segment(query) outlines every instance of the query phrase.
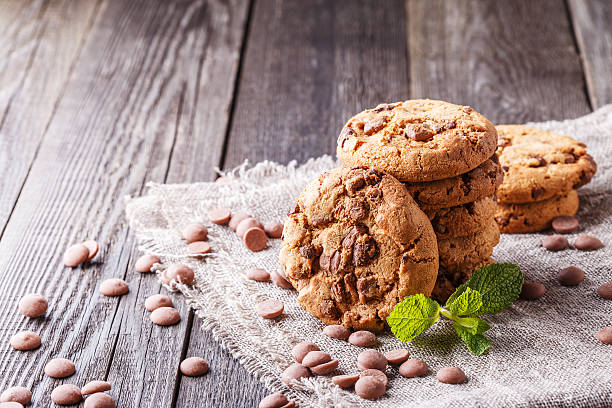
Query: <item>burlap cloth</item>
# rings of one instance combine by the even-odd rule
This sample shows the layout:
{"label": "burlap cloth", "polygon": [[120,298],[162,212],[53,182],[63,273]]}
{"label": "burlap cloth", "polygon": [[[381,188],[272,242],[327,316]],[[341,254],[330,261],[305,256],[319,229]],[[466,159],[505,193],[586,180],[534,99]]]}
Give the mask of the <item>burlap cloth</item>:
{"label": "burlap cloth", "polygon": [[[612,407],[612,346],[597,342],[595,335],[599,329],[612,325],[612,301],[602,299],[595,293],[599,284],[612,279],[612,111],[611,104],[589,115],[574,120],[537,123],[531,125],[569,135],[587,144],[599,167],[593,182],[580,190],[579,232],[599,236],[605,247],[592,253],[570,249],[556,253],[545,251],[540,245],[543,234],[503,235],[494,255],[495,260],[519,264],[527,278],[542,282],[547,288],[546,296],[537,301],[519,301],[499,315],[485,317],[493,325],[488,334],[493,343],[489,353],[480,357],[470,354],[454,333],[448,321],[442,320],[410,344],[401,343],[390,334],[381,335],[379,349],[384,352],[399,347],[408,348],[412,355],[427,362],[433,373],[422,378],[409,379],[399,376],[396,368],[387,369],[390,379],[387,393],[376,402],[361,400],[351,391],[343,391],[331,383],[331,376],[316,376],[290,388],[280,381],[281,372],[292,362],[290,351],[295,343],[305,340],[313,341],[340,361],[339,373],[357,373],[356,358],[361,349],[322,334],[323,325],[297,304],[295,291],[281,289],[269,283],[256,283],[245,278],[245,271],[251,267],[278,268],[279,239],[271,240],[268,249],[258,253],[250,252],[229,228],[211,224],[207,219],[207,209],[218,206],[248,212],[262,221],[282,221],[306,183],[337,164],[330,156],[312,159],[300,167],[294,163],[284,166],[264,161],[250,168],[246,164],[227,175],[228,183],[200,183],[180,185],[150,184],[146,196],[127,199],[127,216],[144,252],[158,254],[165,265],[179,261],[189,265],[196,271],[196,283],[191,287],[179,287],[185,299],[221,343],[256,377],[271,391],[284,393],[302,407],[398,407],[415,406],[438,407]],[[209,239],[214,252],[203,259],[189,258],[179,232],[185,224],[202,220],[209,228]],[[281,299],[285,305],[285,315],[277,321],[263,320],[255,312],[255,304],[269,298]],[[436,381],[435,371],[447,365],[460,365],[470,380],[464,385],[447,385]],[[577,287],[561,287],[556,280],[557,270],[574,264],[586,271],[586,280]],[[568,236],[571,243],[576,234]]]}

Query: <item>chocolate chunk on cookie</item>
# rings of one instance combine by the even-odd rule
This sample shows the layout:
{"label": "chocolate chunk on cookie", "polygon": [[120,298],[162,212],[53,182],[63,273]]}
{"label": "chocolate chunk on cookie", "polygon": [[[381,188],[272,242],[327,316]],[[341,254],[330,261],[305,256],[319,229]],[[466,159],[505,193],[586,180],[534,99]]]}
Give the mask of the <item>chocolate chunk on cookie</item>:
{"label": "chocolate chunk on cookie", "polygon": [[430,220],[438,240],[460,237],[469,235],[482,230],[495,215],[496,208],[496,204],[493,197],[485,197],[476,201],[448,208],[432,209],[426,208],[422,208]]}
{"label": "chocolate chunk on cookie", "polygon": [[470,108],[436,100],[410,100],[393,104],[384,104],[372,109],[365,110],[350,119],[340,133],[338,138],[337,151],[338,158],[347,166],[364,166],[378,169],[392,175],[401,181],[418,182],[437,180],[454,177],[474,169],[494,154],[497,143],[497,133],[490,121]]}
{"label": "chocolate chunk on cookie", "polygon": [[393,177],[372,169],[360,168],[338,168],[323,174],[305,188],[297,202],[299,210],[289,215],[285,225],[280,262],[287,278],[299,292],[298,301],[302,307],[327,324],[341,324],[349,328],[377,331],[384,329],[386,319],[397,302],[410,295],[418,293],[430,294],[437,276],[438,260],[436,237],[427,216],[420,210],[403,185]]}
{"label": "chocolate chunk on cookie", "polygon": [[546,200],[531,203],[515,204],[497,203],[495,219],[499,226],[502,233],[527,233],[545,230],[551,227],[552,222],[556,217],[563,216],[572,216],[576,214],[579,208],[579,199],[576,190],[571,190],[564,194],[556,196]]}
{"label": "chocolate chunk on cookie", "polygon": [[500,163],[504,170],[504,179],[497,192],[499,201],[503,203],[525,203],[546,200],[558,195],[565,194],[571,190],[576,189],[590,182],[597,169],[597,165],[591,156],[587,154],[585,145],[563,135],[536,129],[521,125],[502,125],[497,127],[499,138],[499,147],[497,153]]}

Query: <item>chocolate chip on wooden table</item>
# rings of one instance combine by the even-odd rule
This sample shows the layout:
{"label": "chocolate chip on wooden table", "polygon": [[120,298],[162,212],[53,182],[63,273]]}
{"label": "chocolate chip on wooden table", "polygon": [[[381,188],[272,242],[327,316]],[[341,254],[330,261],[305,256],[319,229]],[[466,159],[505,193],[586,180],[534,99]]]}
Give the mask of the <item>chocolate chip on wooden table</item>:
{"label": "chocolate chip on wooden table", "polygon": [[116,404],[114,398],[108,394],[103,393],[99,392],[91,395],[86,399],[84,404],[84,408],[115,408]]}
{"label": "chocolate chip on wooden table", "polygon": [[89,251],[87,260],[90,261],[96,256],[99,250],[99,246],[98,243],[94,240],[87,240],[82,243],[82,245],[86,247]]}
{"label": "chocolate chip on wooden table", "polygon": [[560,283],[565,286],[575,286],[579,284],[584,280],[585,276],[585,272],[581,269],[574,266],[570,266],[565,268],[558,272],[557,278]]}
{"label": "chocolate chip on wooden table", "polygon": [[467,381],[467,377],[461,368],[457,367],[445,367],[437,372],[436,377],[439,381],[444,383],[451,384],[459,384],[463,383]]}
{"label": "chocolate chip on wooden table", "polygon": [[145,301],[144,305],[147,310],[151,312],[161,307],[173,307],[173,303],[170,297],[166,295],[160,294],[155,294],[148,297]]}
{"label": "chocolate chip on wooden table", "polygon": [[89,249],[85,245],[81,244],[76,244],[69,247],[64,254],[63,260],[65,265],[69,267],[75,267],[79,265],[88,260],[89,256]]}
{"label": "chocolate chip on wooden table", "polygon": [[306,355],[313,351],[319,351],[320,349],[316,344],[309,342],[304,341],[297,344],[292,348],[292,356],[298,363],[302,363],[303,360]]}
{"label": "chocolate chip on wooden table", "polygon": [[108,391],[112,389],[111,384],[105,381],[98,380],[94,380],[89,382],[81,388],[81,394],[84,395],[93,394]]}
{"label": "chocolate chip on wooden table", "polygon": [[368,349],[370,350],[365,350],[360,353],[357,358],[357,365],[360,370],[373,369],[377,369],[383,371],[386,369],[388,363],[386,358],[383,354],[376,350]]}
{"label": "chocolate chip on wooden table", "polygon": [[82,396],[79,389],[76,385],[70,384],[64,384],[57,387],[52,391],[51,396],[51,400],[55,403],[59,405],[73,405],[78,403],[82,400]]}
{"label": "chocolate chip on wooden table", "polygon": [[159,307],[151,312],[150,319],[154,324],[162,326],[168,326],[176,324],[180,322],[181,318],[179,312],[175,308],[171,307]]}
{"label": "chocolate chip on wooden table", "polygon": [[394,365],[400,365],[409,359],[410,353],[407,349],[395,349],[384,353],[384,356],[387,360],[389,364]]}
{"label": "chocolate chip on wooden table", "polygon": [[293,380],[298,380],[301,378],[308,378],[312,376],[308,368],[299,363],[293,363],[285,369],[281,375],[281,379],[285,384],[290,385]]}
{"label": "chocolate chip on wooden table", "polygon": [[190,357],[183,360],[180,364],[180,370],[182,374],[188,376],[192,377],[196,377],[201,376],[205,374],[209,371],[209,366],[208,362],[203,359],[199,357]]}
{"label": "chocolate chip on wooden table", "polygon": [[41,340],[40,336],[36,333],[29,331],[22,331],[14,335],[10,340],[10,344],[15,350],[24,351],[28,351],[33,350],[41,346]]}
{"label": "chocolate chip on wooden table", "polygon": [[348,339],[349,343],[361,347],[370,347],[375,345],[378,341],[376,335],[369,331],[361,330],[352,333]]}
{"label": "chocolate chip on wooden table", "polygon": [[207,228],[203,224],[199,223],[191,223],[184,227],[182,231],[182,237],[189,243],[197,241],[203,241],[207,240],[208,232]]}
{"label": "chocolate chip on wooden table", "polygon": [[270,280],[270,273],[268,273],[265,269],[259,268],[252,268],[248,270],[246,274],[248,279],[261,282],[265,282]]}
{"label": "chocolate chip on wooden table", "polygon": [[349,329],[341,325],[327,325],[323,330],[323,334],[327,335],[327,336],[341,340],[347,340],[352,332]]}
{"label": "chocolate chip on wooden table", "polygon": [[520,298],[526,300],[533,300],[537,299],[541,297],[545,294],[546,290],[545,286],[538,282],[529,281],[525,280],[523,283],[522,288],[520,295]]}
{"label": "chocolate chip on wooden table", "polygon": [[367,376],[365,377],[360,377],[355,384],[355,392],[362,398],[370,400],[374,400],[379,398],[386,392],[386,388],[385,384],[376,378],[371,376]]}
{"label": "chocolate chip on wooden table", "polygon": [[[56,379],[65,378],[74,374],[75,372],[75,366],[73,362],[67,359],[63,358],[57,358],[51,360],[45,365],[44,370],[45,374],[51,377]],[[80,389],[79,392],[80,395]]]}
{"label": "chocolate chip on wooden table", "polygon": [[279,316],[283,313],[284,309],[284,305],[280,300],[270,299],[265,301],[258,303],[256,307],[256,311],[259,316],[265,319],[273,319]]}
{"label": "chocolate chip on wooden table", "polygon": [[579,226],[579,222],[575,217],[571,216],[560,216],[553,219],[552,224],[553,229],[558,233],[570,233],[576,230]]}
{"label": "chocolate chip on wooden table", "polygon": [[16,402],[25,405],[29,404],[31,400],[32,394],[30,390],[24,387],[17,386],[11,387],[7,389],[0,394],[0,402]]}
{"label": "chocolate chip on wooden table", "polygon": [[586,235],[579,235],[574,242],[574,247],[579,250],[590,251],[600,249],[603,245],[601,241],[597,237]]}
{"label": "chocolate chip on wooden table", "polygon": [[26,295],[19,300],[18,307],[19,311],[25,316],[32,318],[40,317],[45,315],[48,307],[48,302],[44,296],[38,294],[32,293]]}
{"label": "chocolate chip on wooden table", "polygon": [[208,218],[212,223],[220,225],[225,225],[230,221],[231,217],[231,211],[226,208],[217,207],[219,208],[213,208],[209,210],[208,214]]}
{"label": "chocolate chip on wooden table", "polygon": [[293,401],[289,401],[287,397],[283,394],[279,393],[275,393],[267,396],[260,401],[258,408],[288,408],[296,406]]}
{"label": "chocolate chip on wooden table", "polygon": [[399,373],[403,376],[409,378],[418,377],[426,375],[429,371],[429,367],[424,361],[417,359],[410,359],[402,363],[399,369]]}
{"label": "chocolate chip on wooden table", "polygon": [[160,258],[154,255],[146,254],[140,257],[139,257],[135,264],[134,268],[135,268],[136,272],[142,273],[146,273],[150,272],[153,265],[157,263],[161,263]]}
{"label": "chocolate chip on wooden table", "polygon": [[113,278],[105,280],[101,283],[99,289],[100,293],[106,296],[112,297],[124,295],[129,292],[129,287],[127,283],[123,280],[118,278]]}
{"label": "chocolate chip on wooden table", "polygon": [[336,385],[337,385],[341,388],[349,388],[353,386],[357,381],[359,379],[359,375],[357,374],[353,374],[355,375],[339,375],[332,377],[332,382]]}
{"label": "chocolate chip on wooden table", "polygon": [[569,247],[569,242],[564,236],[555,234],[556,235],[552,235],[545,237],[542,241],[542,246],[546,249],[552,251],[557,251],[565,249]]}
{"label": "chocolate chip on wooden table", "polygon": [[598,295],[605,299],[607,299],[612,300],[612,281],[609,281],[599,286],[597,290]]}
{"label": "chocolate chip on wooden table", "polygon": [[596,336],[597,339],[603,343],[610,344],[612,344],[612,327],[606,327],[598,331],[598,332]]}

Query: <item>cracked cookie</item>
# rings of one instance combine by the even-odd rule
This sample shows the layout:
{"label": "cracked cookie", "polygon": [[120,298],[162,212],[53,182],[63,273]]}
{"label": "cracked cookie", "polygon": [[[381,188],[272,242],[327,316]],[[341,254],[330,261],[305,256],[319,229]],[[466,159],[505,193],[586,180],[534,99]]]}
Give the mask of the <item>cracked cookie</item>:
{"label": "cracked cookie", "polygon": [[407,100],[409,101],[379,105],[375,108],[366,110],[352,117],[341,131],[337,143],[337,156],[345,164],[351,166],[364,166],[377,169],[392,175],[401,181],[412,182],[420,182],[444,179],[468,172],[478,166],[494,154],[497,143],[497,132],[489,120],[468,106],[461,106],[442,101],[432,100]]}
{"label": "cracked cookie", "polygon": [[471,270],[483,260],[488,258],[492,255],[493,249],[499,241],[500,237],[499,227],[494,219],[490,219],[486,224],[482,230],[467,236],[446,239],[438,241],[439,261],[440,267],[451,273],[458,271]]}
{"label": "cracked cookie", "polygon": [[438,240],[460,237],[470,235],[485,228],[488,222],[495,216],[496,204],[493,197],[484,197],[476,201],[448,208],[434,209],[422,208],[426,215],[429,217]]}
{"label": "cracked cookie", "polygon": [[541,231],[550,228],[554,218],[564,215],[568,216],[572,216],[576,214],[579,208],[579,199],[576,190],[571,190],[567,193],[544,200],[531,203],[517,204],[513,204],[497,203],[497,207],[495,219],[499,226],[502,233],[525,233]]}
{"label": "cracked cookie", "polygon": [[497,127],[499,137],[497,154],[504,173],[504,179],[498,190],[498,201],[504,203],[525,203],[545,200],[578,188],[588,183],[596,172],[597,166],[592,157],[588,154],[584,144],[576,141],[569,137],[520,125],[502,125]]}
{"label": "cracked cookie", "polygon": [[503,178],[503,173],[496,156],[494,154],[492,157],[474,169],[468,172],[455,177],[435,181],[420,183],[406,183],[406,187],[419,206],[424,209],[448,208],[475,201],[486,196],[494,195]]}
{"label": "cracked cookie", "polygon": [[332,170],[320,176],[306,187],[290,212],[284,227],[280,263],[287,278],[298,292],[298,302],[302,307],[327,324],[341,324],[349,328],[379,331],[385,327],[386,319],[396,304],[407,296],[419,293],[429,296],[434,286],[438,269],[438,255],[435,235],[427,216],[420,210],[403,185],[393,177],[373,169],[344,167]]}

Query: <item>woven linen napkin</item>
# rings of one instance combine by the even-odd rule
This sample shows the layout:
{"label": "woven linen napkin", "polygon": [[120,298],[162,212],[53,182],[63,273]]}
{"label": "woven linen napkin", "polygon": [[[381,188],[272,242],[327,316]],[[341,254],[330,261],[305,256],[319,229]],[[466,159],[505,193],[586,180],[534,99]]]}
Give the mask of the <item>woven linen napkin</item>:
{"label": "woven linen napkin", "polygon": [[[599,342],[594,335],[602,328],[612,325],[612,301],[599,298],[596,288],[612,277],[612,104],[591,114],[574,120],[533,123],[529,125],[568,135],[586,144],[600,167],[592,182],[580,190],[580,232],[595,235],[603,241],[605,247],[592,253],[572,249],[550,253],[540,246],[544,234],[503,235],[494,253],[495,261],[519,263],[527,279],[542,282],[548,290],[539,301],[518,301],[509,309],[495,316],[485,316],[493,328],[487,332],[493,344],[487,355],[473,356],[456,336],[449,321],[442,320],[409,344],[401,343],[389,333],[379,335],[381,352],[400,347],[409,349],[412,356],[427,361],[433,373],[421,378],[410,379],[399,376],[396,368],[388,368],[389,382],[387,393],[377,401],[362,400],[351,391],[342,390],[331,383],[331,376],[316,376],[289,387],[280,381],[281,372],[292,362],[291,351],[293,345],[304,340],[312,341],[340,361],[338,373],[357,373],[356,358],[362,349],[322,335],[323,324],[301,308],[296,301],[297,292],[245,279],[245,272],[251,267],[279,268],[278,256],[280,239],[270,240],[268,249],[257,253],[249,252],[230,228],[211,224],[206,217],[211,207],[226,207],[236,212],[248,212],[261,221],[282,221],[306,184],[321,173],[339,164],[329,156],[312,159],[300,167],[294,163],[284,166],[264,161],[250,168],[246,164],[226,174],[224,183],[200,183],[177,185],[149,184],[147,195],[127,199],[127,216],[144,252],[159,255],[165,265],[181,261],[195,270],[196,280],[192,286],[178,286],[184,298],[215,336],[247,369],[273,392],[283,392],[301,407],[398,407],[415,406],[438,407],[612,407],[612,346]],[[209,227],[209,240],[214,252],[198,259],[188,256],[186,245],[179,235],[183,225],[199,220]],[[278,320],[263,320],[255,312],[256,303],[272,297],[285,303],[285,314]],[[577,287],[562,287],[556,280],[557,271],[573,264],[585,270],[587,279]],[[448,365],[460,366],[468,376],[468,382],[461,385],[450,385],[437,382],[434,372]],[[570,234],[571,243],[578,234]]]}

